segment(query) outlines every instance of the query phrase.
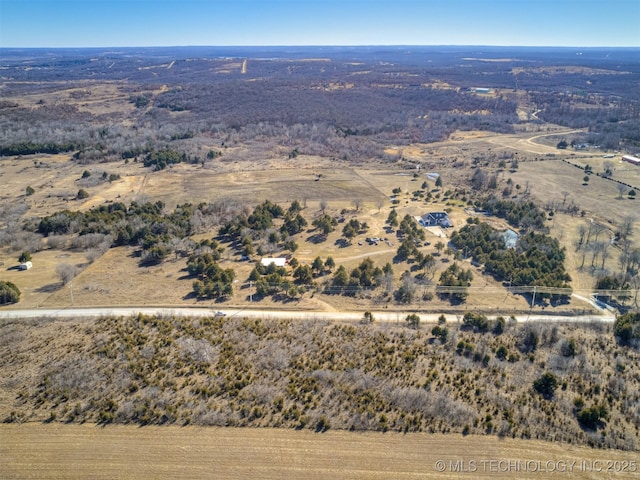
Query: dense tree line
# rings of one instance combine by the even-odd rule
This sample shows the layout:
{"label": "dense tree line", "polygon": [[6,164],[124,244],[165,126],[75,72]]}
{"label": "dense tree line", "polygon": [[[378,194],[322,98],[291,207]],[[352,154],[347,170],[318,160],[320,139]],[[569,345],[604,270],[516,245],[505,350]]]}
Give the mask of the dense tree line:
{"label": "dense tree line", "polygon": [[186,155],[175,150],[169,149],[163,149],[165,150],[154,151],[147,154],[144,159],[143,163],[145,167],[153,166],[157,170],[161,170],[172,164],[177,164],[186,161]]}
{"label": "dense tree line", "polygon": [[[515,248],[507,248],[501,235],[485,223],[467,225],[452,235],[451,242],[455,247],[469,254],[479,263],[484,264],[485,271],[500,280],[507,281],[516,286],[540,286],[562,288],[568,288],[571,279],[564,267],[565,251],[556,239],[540,233],[531,232],[519,238]],[[551,295],[543,293],[541,297],[548,297]]]}
{"label": "dense tree line", "polygon": [[[45,320],[4,324],[3,338],[12,339],[5,348],[30,353],[2,363],[2,378],[9,378],[13,372],[34,371],[36,375],[18,375],[6,388],[10,401],[3,403],[0,415],[4,423],[36,422],[153,425],[197,425],[322,430],[331,429],[488,435],[554,441],[594,447],[638,451],[638,377],[634,367],[637,350],[616,344],[601,324],[580,327],[564,324],[529,323],[521,326],[508,321],[502,334],[487,335],[480,320],[478,332],[473,326],[442,323],[434,334],[420,327],[420,316],[411,313],[402,324],[378,324],[368,315],[366,324],[335,322],[320,318],[288,320],[249,318],[241,316],[196,319],[174,315],[103,318],[90,323],[82,320],[52,323]],[[595,414],[607,428],[588,427],[589,415],[579,413],[603,405]],[[567,357],[562,351],[574,338],[579,352]],[[537,346],[525,354],[523,342],[535,337]],[[33,343],[28,334],[36,325],[42,341]],[[80,342],[85,348],[73,348]]]}
{"label": "dense tree line", "polygon": [[315,278],[331,271],[335,265],[333,258],[329,256],[324,262],[320,257],[316,257],[311,265],[299,263],[296,258],[291,258],[287,267],[279,267],[272,263],[268,265],[256,264],[250,274],[248,279],[252,286],[255,286],[255,294],[259,299],[267,296],[272,295],[275,300],[282,299],[292,299],[304,293],[309,289],[315,287]]}
{"label": "dense tree line", "polygon": [[[390,143],[430,142],[444,139],[455,130],[490,130],[498,132],[511,132],[517,120],[516,104],[502,98],[486,98],[467,92],[421,87],[387,88],[365,82],[350,89],[327,90],[322,88],[310,88],[303,77],[286,81],[261,78],[251,83],[241,80],[226,82],[188,84],[172,88],[154,98],[153,106],[143,120],[135,120],[134,130],[72,110],[61,113],[58,106],[44,105],[36,110],[15,108],[0,140],[8,148],[7,154],[30,153],[28,149],[11,147],[37,138],[37,142],[58,142],[62,132],[56,132],[52,122],[63,122],[64,138],[71,142],[82,142],[84,147],[78,161],[111,161],[145,155],[146,164],[160,169],[180,160],[163,154],[164,158],[153,158],[152,152],[163,152],[173,142],[181,142],[181,155],[197,156],[197,144],[189,140],[201,137],[211,137],[244,142],[267,140],[289,146],[301,152],[350,159],[385,158],[384,147]],[[183,111],[180,127],[171,121],[167,111]]]}
{"label": "dense tree line", "polygon": [[424,240],[425,236],[424,230],[412,216],[407,214],[403,218],[399,225],[398,229],[399,235],[412,240]]}
{"label": "dense tree line", "polygon": [[0,145],[0,156],[26,155],[33,154],[57,154],[76,150],[82,146],[78,143],[73,142],[63,143],[45,143],[24,142],[4,146]]}
{"label": "dense tree line", "polygon": [[488,213],[495,216],[506,219],[509,223],[517,228],[540,230],[546,230],[545,222],[547,217],[544,211],[540,209],[531,201],[522,201],[516,202],[509,200],[502,200],[491,197],[479,202],[479,207]]}
{"label": "dense tree line", "polygon": [[338,221],[333,217],[325,213],[319,217],[313,220],[312,224],[315,228],[320,230],[321,234],[325,237],[330,233],[335,230],[336,226],[338,225]]}
{"label": "dense tree line", "polygon": [[311,269],[308,265],[300,265],[294,261],[293,279],[291,278],[289,270],[285,267],[279,267],[274,262],[266,266],[258,263],[250,273],[249,280],[255,289],[255,294],[258,299],[272,295],[276,301],[281,297],[291,299],[304,292],[306,288],[313,285]]}
{"label": "dense tree line", "polygon": [[[384,145],[443,140],[455,130],[486,130],[510,133],[518,120],[515,103],[506,94],[478,95],[472,88],[481,84],[497,89],[517,89],[529,92],[540,118],[559,124],[588,127],[602,145],[638,142],[639,95],[627,86],[636,82],[640,74],[637,61],[624,52],[612,52],[608,58],[576,58],[564,51],[518,51],[518,60],[506,63],[477,62],[457,50],[446,53],[430,50],[406,52],[360,49],[349,54],[339,50],[321,52],[331,58],[331,62],[304,62],[304,54],[288,51],[270,52],[269,58],[255,59],[255,50],[247,49],[241,56],[252,57],[248,73],[229,69],[223,54],[209,58],[185,51],[168,55],[177,59],[170,69],[157,68],[164,61],[153,52],[141,51],[134,59],[111,52],[101,59],[86,51],[70,62],[65,57],[29,59],[34,68],[25,71],[20,61],[8,59],[4,68],[4,95],[45,95],[55,89],[47,81],[79,82],[86,79],[127,80],[120,88],[125,99],[146,113],[130,117],[133,129],[120,125],[121,113],[94,115],[67,102],[49,103],[43,100],[24,107],[13,101],[1,102],[0,141],[9,154],[29,153],[32,149],[15,146],[32,142],[39,144],[87,144],[83,160],[99,161],[129,158],[166,148],[170,142],[181,142],[187,155],[197,154],[199,138],[240,141],[271,140],[296,151],[345,158],[385,158]],[[69,95],[75,100],[92,97],[91,89],[84,86]],[[182,111],[180,123],[171,121],[171,112]],[[433,88],[435,82],[449,83],[453,88]],[[158,93],[158,84],[169,84],[168,90]],[[599,68],[598,75],[590,75],[589,68]]]}
{"label": "dense tree line", "polygon": [[222,227],[221,234],[233,237],[237,237],[241,235],[243,230],[247,229],[259,232],[264,232],[273,226],[273,219],[280,218],[284,215],[284,211],[281,206],[275,204],[267,200],[254,208],[253,212],[249,214],[243,212],[235,216]]}
{"label": "dense tree line", "polygon": [[[188,110],[199,117],[206,115],[222,119],[230,128],[238,128],[253,123],[280,123],[291,126],[297,124],[328,124],[334,126],[338,135],[368,136],[393,134],[407,126],[407,119],[418,118],[422,110],[427,109],[439,113],[437,122],[448,128],[454,124],[462,128],[503,129],[516,122],[515,103],[498,97],[484,97],[451,89],[421,88],[379,88],[364,81],[356,83],[353,88],[329,90],[317,88],[310,89],[299,83],[300,79],[284,80],[271,78],[268,82],[260,79],[250,84],[245,82],[226,82],[184,85],[180,88],[171,89],[157,96],[157,107],[173,110]],[[490,115],[475,115],[479,111],[490,112]],[[269,98],[270,102],[264,102],[264,98]]]}
{"label": "dense tree line", "polygon": [[349,272],[342,264],[337,269],[330,283],[326,286],[325,291],[327,293],[339,294],[353,296],[365,289],[372,289],[382,284],[384,275],[392,274],[392,267],[388,262],[382,269],[375,265],[371,258],[366,258],[356,267]]}
{"label": "dense tree line", "polygon": [[368,230],[368,226],[365,222],[361,222],[357,219],[353,218],[348,221],[343,228],[342,234],[349,242],[355,237],[360,234],[365,234]]}
{"label": "dense tree line", "polygon": [[612,150],[617,149],[624,145],[636,147],[640,145],[640,98],[627,99],[622,102],[618,91],[615,95],[605,95],[575,96],[570,94],[553,92],[555,93],[534,94],[533,99],[540,108],[538,117],[545,121],[573,128],[588,128],[589,133],[583,137],[586,142]]}
{"label": "dense tree line", "polygon": [[[224,223],[220,230],[220,234],[227,237],[231,242],[236,242],[236,247],[241,249],[242,255],[249,257],[257,253],[258,255],[273,254],[282,250],[296,251],[298,246],[294,236],[302,232],[307,225],[307,221],[300,213],[301,207],[298,201],[294,201],[286,211],[280,206],[266,199],[264,202],[256,206],[252,211],[245,209],[237,213]],[[274,221],[278,219],[279,227]]]}
{"label": "dense tree line", "polygon": [[283,234],[294,235],[300,233],[307,227],[308,223],[296,207],[294,202],[291,208],[285,213],[282,226],[280,230]]}
{"label": "dense tree line", "polygon": [[191,236],[207,214],[208,205],[202,204],[195,206],[191,204],[178,205],[173,212],[165,213],[163,201],[143,203],[133,202],[127,207],[123,202],[116,202],[94,208],[86,212],[62,211],[41,219],[37,227],[37,232],[45,236],[58,235],[77,234],[81,237],[93,234],[101,234],[112,238],[112,246],[140,246],[143,251],[143,263],[152,264],[162,262],[175,248],[176,241]]}
{"label": "dense tree line", "polygon": [[632,343],[637,346],[640,342],[640,313],[629,312],[617,317],[614,323],[614,334],[619,340],[621,342],[625,344]]}

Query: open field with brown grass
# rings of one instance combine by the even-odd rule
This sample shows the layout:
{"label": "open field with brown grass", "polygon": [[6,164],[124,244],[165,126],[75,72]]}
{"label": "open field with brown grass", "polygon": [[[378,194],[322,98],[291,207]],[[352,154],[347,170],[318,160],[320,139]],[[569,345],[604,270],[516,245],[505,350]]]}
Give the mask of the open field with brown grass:
{"label": "open field with brown grass", "polygon": [[[252,205],[267,199],[285,205],[297,199],[307,206],[302,213],[311,221],[320,214],[320,204],[325,203],[328,212],[334,215],[347,211],[347,217],[366,221],[370,227],[368,236],[388,237],[383,228],[391,206],[389,197],[394,187],[403,190],[396,208],[401,217],[406,214],[416,216],[428,211],[448,209],[456,229],[461,227],[468,216],[463,203],[418,201],[410,195],[424,180],[433,187],[433,182],[425,177],[428,172],[439,172],[445,180],[444,190],[464,187],[470,176],[468,166],[472,158],[480,155],[489,158],[500,153],[491,147],[500,144],[505,149],[517,148],[527,136],[513,137],[467,133],[449,142],[398,148],[398,163],[354,166],[317,157],[300,156],[294,160],[271,158],[248,149],[244,154],[258,157],[254,160],[223,160],[206,168],[193,165],[179,165],[162,172],[149,172],[139,164],[122,162],[85,166],[76,164],[66,155],[0,159],[2,177],[8,180],[2,197],[8,205],[23,204],[28,211],[24,218],[36,218],[63,209],[84,211],[112,201],[161,200],[170,208],[185,202],[213,201],[224,198]],[[147,305],[192,303],[188,298],[191,281],[184,273],[184,260],[170,258],[158,267],[140,268],[131,248],[111,249],[90,265],[79,252],[44,250],[34,254],[35,268],[28,272],[6,271],[3,277],[19,285],[24,290],[20,308],[70,305],[72,292],[56,287],[55,274],[56,262],[74,263],[82,272],[74,281],[74,305]],[[588,293],[595,281],[590,273],[580,270],[574,247],[579,226],[591,221],[602,222],[609,227],[611,237],[622,218],[636,215],[635,201],[619,197],[616,183],[593,175],[588,185],[583,185],[583,171],[559,159],[532,156],[524,150],[517,172],[497,171],[500,186],[508,179],[527,188],[522,198],[534,198],[541,204],[571,202],[578,205],[587,215],[570,216],[558,212],[549,226],[567,249],[569,270],[575,289]],[[395,238],[374,247],[355,240],[351,246],[342,248],[335,244],[340,235],[339,229],[321,243],[307,243],[305,234],[295,257],[309,263],[317,256],[333,256],[337,263],[352,268],[368,255],[381,265],[393,259],[398,243]],[[523,297],[487,294],[491,288],[501,288],[495,281],[476,272],[473,288],[490,287],[483,294],[471,296],[466,306],[487,309],[499,303],[508,310],[527,308]],[[366,308],[367,302],[335,297],[304,298],[288,307],[324,309],[328,303],[334,308]],[[86,187],[90,195],[86,200],[74,200],[77,190],[87,183],[81,176],[86,169],[98,178],[104,170],[121,176],[113,182],[105,181]],[[223,256],[223,266],[236,269],[238,282],[244,283],[252,267],[228,251]],[[602,157],[579,151],[570,161],[592,165],[595,172],[601,169]],[[619,164],[613,176],[632,183],[640,178],[631,165]],[[251,291],[238,289],[229,305],[247,305]],[[5,250],[0,253],[0,261],[8,268],[14,265],[15,250]],[[417,308],[439,309],[447,306],[436,300]],[[29,184],[36,190],[32,196],[24,196],[24,190]],[[495,228],[507,228],[506,222],[494,218]],[[440,239],[428,231],[426,239],[433,244]],[[579,302],[570,308],[590,308]],[[354,201],[358,201],[362,207],[355,212]],[[421,170],[410,169],[410,165],[421,165]],[[433,251],[433,246],[421,250]],[[616,262],[615,255],[608,262]]]}
{"label": "open field with brown grass", "polygon": [[443,479],[486,478],[552,478],[617,479],[636,478],[639,458],[636,453],[611,450],[599,451],[557,443],[480,437],[430,434],[356,433],[330,431],[323,434],[292,430],[179,427],[155,427],[111,426],[106,428],[90,425],[25,424],[0,426],[0,437],[7,440],[0,443],[0,472],[5,479],[106,479],[121,478],[154,479],[184,478],[199,479],[219,478],[232,479],[256,478],[267,479],[382,479],[439,478]]}

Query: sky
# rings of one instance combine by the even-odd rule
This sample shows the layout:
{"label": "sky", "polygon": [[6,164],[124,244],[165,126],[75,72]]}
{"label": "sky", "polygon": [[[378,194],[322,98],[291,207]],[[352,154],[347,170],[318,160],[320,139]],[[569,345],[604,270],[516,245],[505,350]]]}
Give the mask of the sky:
{"label": "sky", "polygon": [[603,46],[640,46],[640,0],[0,0],[0,48],[19,47],[114,47],[137,46],[207,46],[370,45],[457,45],[566,46],[592,47]]}

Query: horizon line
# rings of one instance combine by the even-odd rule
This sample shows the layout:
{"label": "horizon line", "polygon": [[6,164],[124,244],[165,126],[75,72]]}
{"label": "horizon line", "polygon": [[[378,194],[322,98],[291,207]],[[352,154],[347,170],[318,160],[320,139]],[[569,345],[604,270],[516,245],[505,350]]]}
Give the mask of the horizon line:
{"label": "horizon line", "polygon": [[607,48],[624,49],[640,49],[640,45],[523,45],[483,44],[408,44],[268,44],[245,44],[230,44],[226,45],[204,44],[162,45],[128,45],[74,46],[0,46],[0,51],[5,50],[23,50],[36,49],[40,50],[83,49],[115,49],[152,48],[369,48],[373,47],[378,48],[435,47],[471,47],[476,48],[480,47],[499,48],[564,48],[595,49]]}

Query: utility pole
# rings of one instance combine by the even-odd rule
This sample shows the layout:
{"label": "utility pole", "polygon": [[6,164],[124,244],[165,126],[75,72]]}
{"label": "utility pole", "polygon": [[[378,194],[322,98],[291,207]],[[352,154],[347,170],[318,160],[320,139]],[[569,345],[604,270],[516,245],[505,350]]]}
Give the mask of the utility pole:
{"label": "utility pole", "polygon": [[74,303],[73,294],[73,285],[71,281],[69,285],[70,291],[71,305],[75,304]]}
{"label": "utility pole", "polygon": [[535,307],[534,306],[536,293],[537,287],[538,286],[534,286],[533,289],[533,295],[531,304],[531,308]]}

